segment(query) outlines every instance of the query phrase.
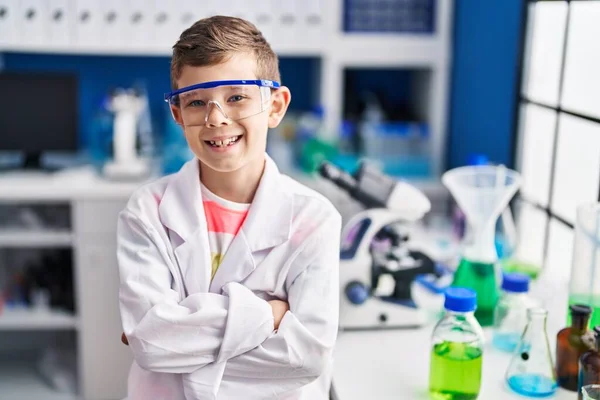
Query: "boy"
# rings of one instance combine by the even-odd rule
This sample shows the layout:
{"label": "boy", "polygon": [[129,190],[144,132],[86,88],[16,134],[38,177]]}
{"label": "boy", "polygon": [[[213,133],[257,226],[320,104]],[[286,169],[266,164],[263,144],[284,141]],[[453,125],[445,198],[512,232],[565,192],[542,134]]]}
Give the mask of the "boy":
{"label": "boy", "polygon": [[327,399],[331,376],[331,354],[338,333],[338,276],[341,217],[328,200],[278,172],[277,167],[265,153],[267,130],[279,125],[292,98],[289,89],[279,85],[278,58],[255,26],[241,19],[219,16],[198,21],[183,33],[174,47],[171,68],[173,91],[165,96],[176,122],[182,126],[189,146],[196,157],[175,174],[163,178],[138,190],[120,215],[118,229],[118,257],[121,284],[120,305],[124,334],[135,358],[129,377],[128,400],[229,399]]}

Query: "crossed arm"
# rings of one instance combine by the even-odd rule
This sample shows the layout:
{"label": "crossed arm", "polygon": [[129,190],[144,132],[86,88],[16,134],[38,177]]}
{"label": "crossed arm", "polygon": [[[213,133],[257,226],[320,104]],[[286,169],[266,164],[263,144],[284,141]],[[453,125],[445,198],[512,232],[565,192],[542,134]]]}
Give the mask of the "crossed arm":
{"label": "crossed arm", "polygon": [[210,293],[195,293],[183,299],[171,288],[171,279],[175,270],[157,233],[135,216],[126,212],[120,216],[118,256],[121,280],[120,303],[124,331],[122,339],[130,345],[136,361],[142,368],[158,372],[192,374],[208,366],[218,364],[224,367],[221,376],[232,379],[265,378],[277,379],[277,390],[288,391],[303,386],[320,375],[331,353],[337,333],[338,311],[338,271],[339,253],[335,246],[323,244],[339,243],[340,219],[337,214],[322,222],[297,255],[295,262],[301,267],[290,278],[288,286],[288,301],[263,301],[244,286],[234,282],[225,285],[222,295]]}

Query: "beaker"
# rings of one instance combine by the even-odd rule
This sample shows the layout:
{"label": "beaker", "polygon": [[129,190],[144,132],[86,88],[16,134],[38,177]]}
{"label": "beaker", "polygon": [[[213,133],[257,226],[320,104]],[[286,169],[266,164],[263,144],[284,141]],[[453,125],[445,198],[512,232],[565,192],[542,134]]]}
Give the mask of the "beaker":
{"label": "beaker", "polygon": [[506,376],[506,380],[510,388],[517,393],[525,396],[541,398],[553,395],[558,387],[548,339],[546,329],[547,311],[542,308],[536,307],[528,309],[528,322],[520,341],[512,357]]}
{"label": "beaker", "polygon": [[600,400],[600,385],[587,385],[582,388],[582,390],[583,400]]}
{"label": "beaker", "polygon": [[495,226],[498,218],[520,186],[521,180],[519,173],[502,166],[479,165],[452,169],[443,175],[442,180],[465,215],[469,232],[469,239],[464,248],[453,281],[453,286],[472,288],[477,294],[477,310],[474,315],[482,326],[489,326],[493,324],[495,307],[500,295],[499,283],[501,278],[500,268],[495,243]]}
{"label": "beaker", "polygon": [[[571,270],[568,305],[577,304],[585,304],[592,307],[592,315],[588,326],[592,327],[600,325],[600,203],[593,203],[581,205],[577,208],[577,214]],[[570,314],[566,325],[571,324]]]}

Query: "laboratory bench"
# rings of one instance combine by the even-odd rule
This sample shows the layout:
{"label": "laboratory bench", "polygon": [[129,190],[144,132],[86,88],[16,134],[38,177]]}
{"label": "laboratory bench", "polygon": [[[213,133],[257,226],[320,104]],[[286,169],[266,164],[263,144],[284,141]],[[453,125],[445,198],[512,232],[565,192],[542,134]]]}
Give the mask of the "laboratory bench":
{"label": "laboratory bench", "polygon": [[[436,320],[430,317],[430,323],[418,329],[392,329],[384,330],[340,331],[334,354],[334,370],[332,388],[332,400],[362,400],[366,399],[381,400],[429,400],[428,389],[431,338]],[[510,362],[511,355],[493,348],[491,344],[492,328],[484,328],[486,342],[483,355],[482,384],[479,400],[515,400],[528,398],[512,392],[505,383],[505,374]],[[547,333],[554,363],[555,359],[556,333],[565,326],[566,320],[567,298],[566,283],[547,280],[540,278],[532,287],[533,296],[540,301],[542,306],[548,309]],[[547,399],[560,400],[577,400],[577,393],[558,388],[554,396]]]}

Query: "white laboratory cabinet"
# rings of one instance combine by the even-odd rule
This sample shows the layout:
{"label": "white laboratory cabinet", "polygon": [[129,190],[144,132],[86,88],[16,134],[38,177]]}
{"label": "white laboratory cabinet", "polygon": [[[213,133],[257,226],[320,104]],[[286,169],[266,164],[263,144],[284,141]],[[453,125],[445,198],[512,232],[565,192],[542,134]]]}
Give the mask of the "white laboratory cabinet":
{"label": "white laboratory cabinet", "polygon": [[[85,168],[55,173],[19,172],[0,174],[0,207],[12,207],[16,210],[57,207],[67,211],[68,227],[46,227],[33,225],[17,227],[1,223],[11,219],[6,216],[0,222],[0,265],[13,263],[15,258],[11,253],[25,255],[43,249],[71,249],[72,259],[72,270],[75,310],[74,314],[59,310],[39,311],[32,309],[14,310],[6,306],[0,316],[0,398],[15,399],[27,399],[31,398],[64,400],[71,399],[100,400],[123,399],[126,395],[127,374],[133,358],[129,349],[120,340],[122,331],[118,303],[119,276],[116,255],[116,233],[117,215],[122,210],[131,194],[139,184],[115,183],[102,180],[91,170]],[[72,346],[75,356],[75,374],[78,391],[76,395],[55,391],[39,374],[39,359],[45,348],[58,342]]]}

